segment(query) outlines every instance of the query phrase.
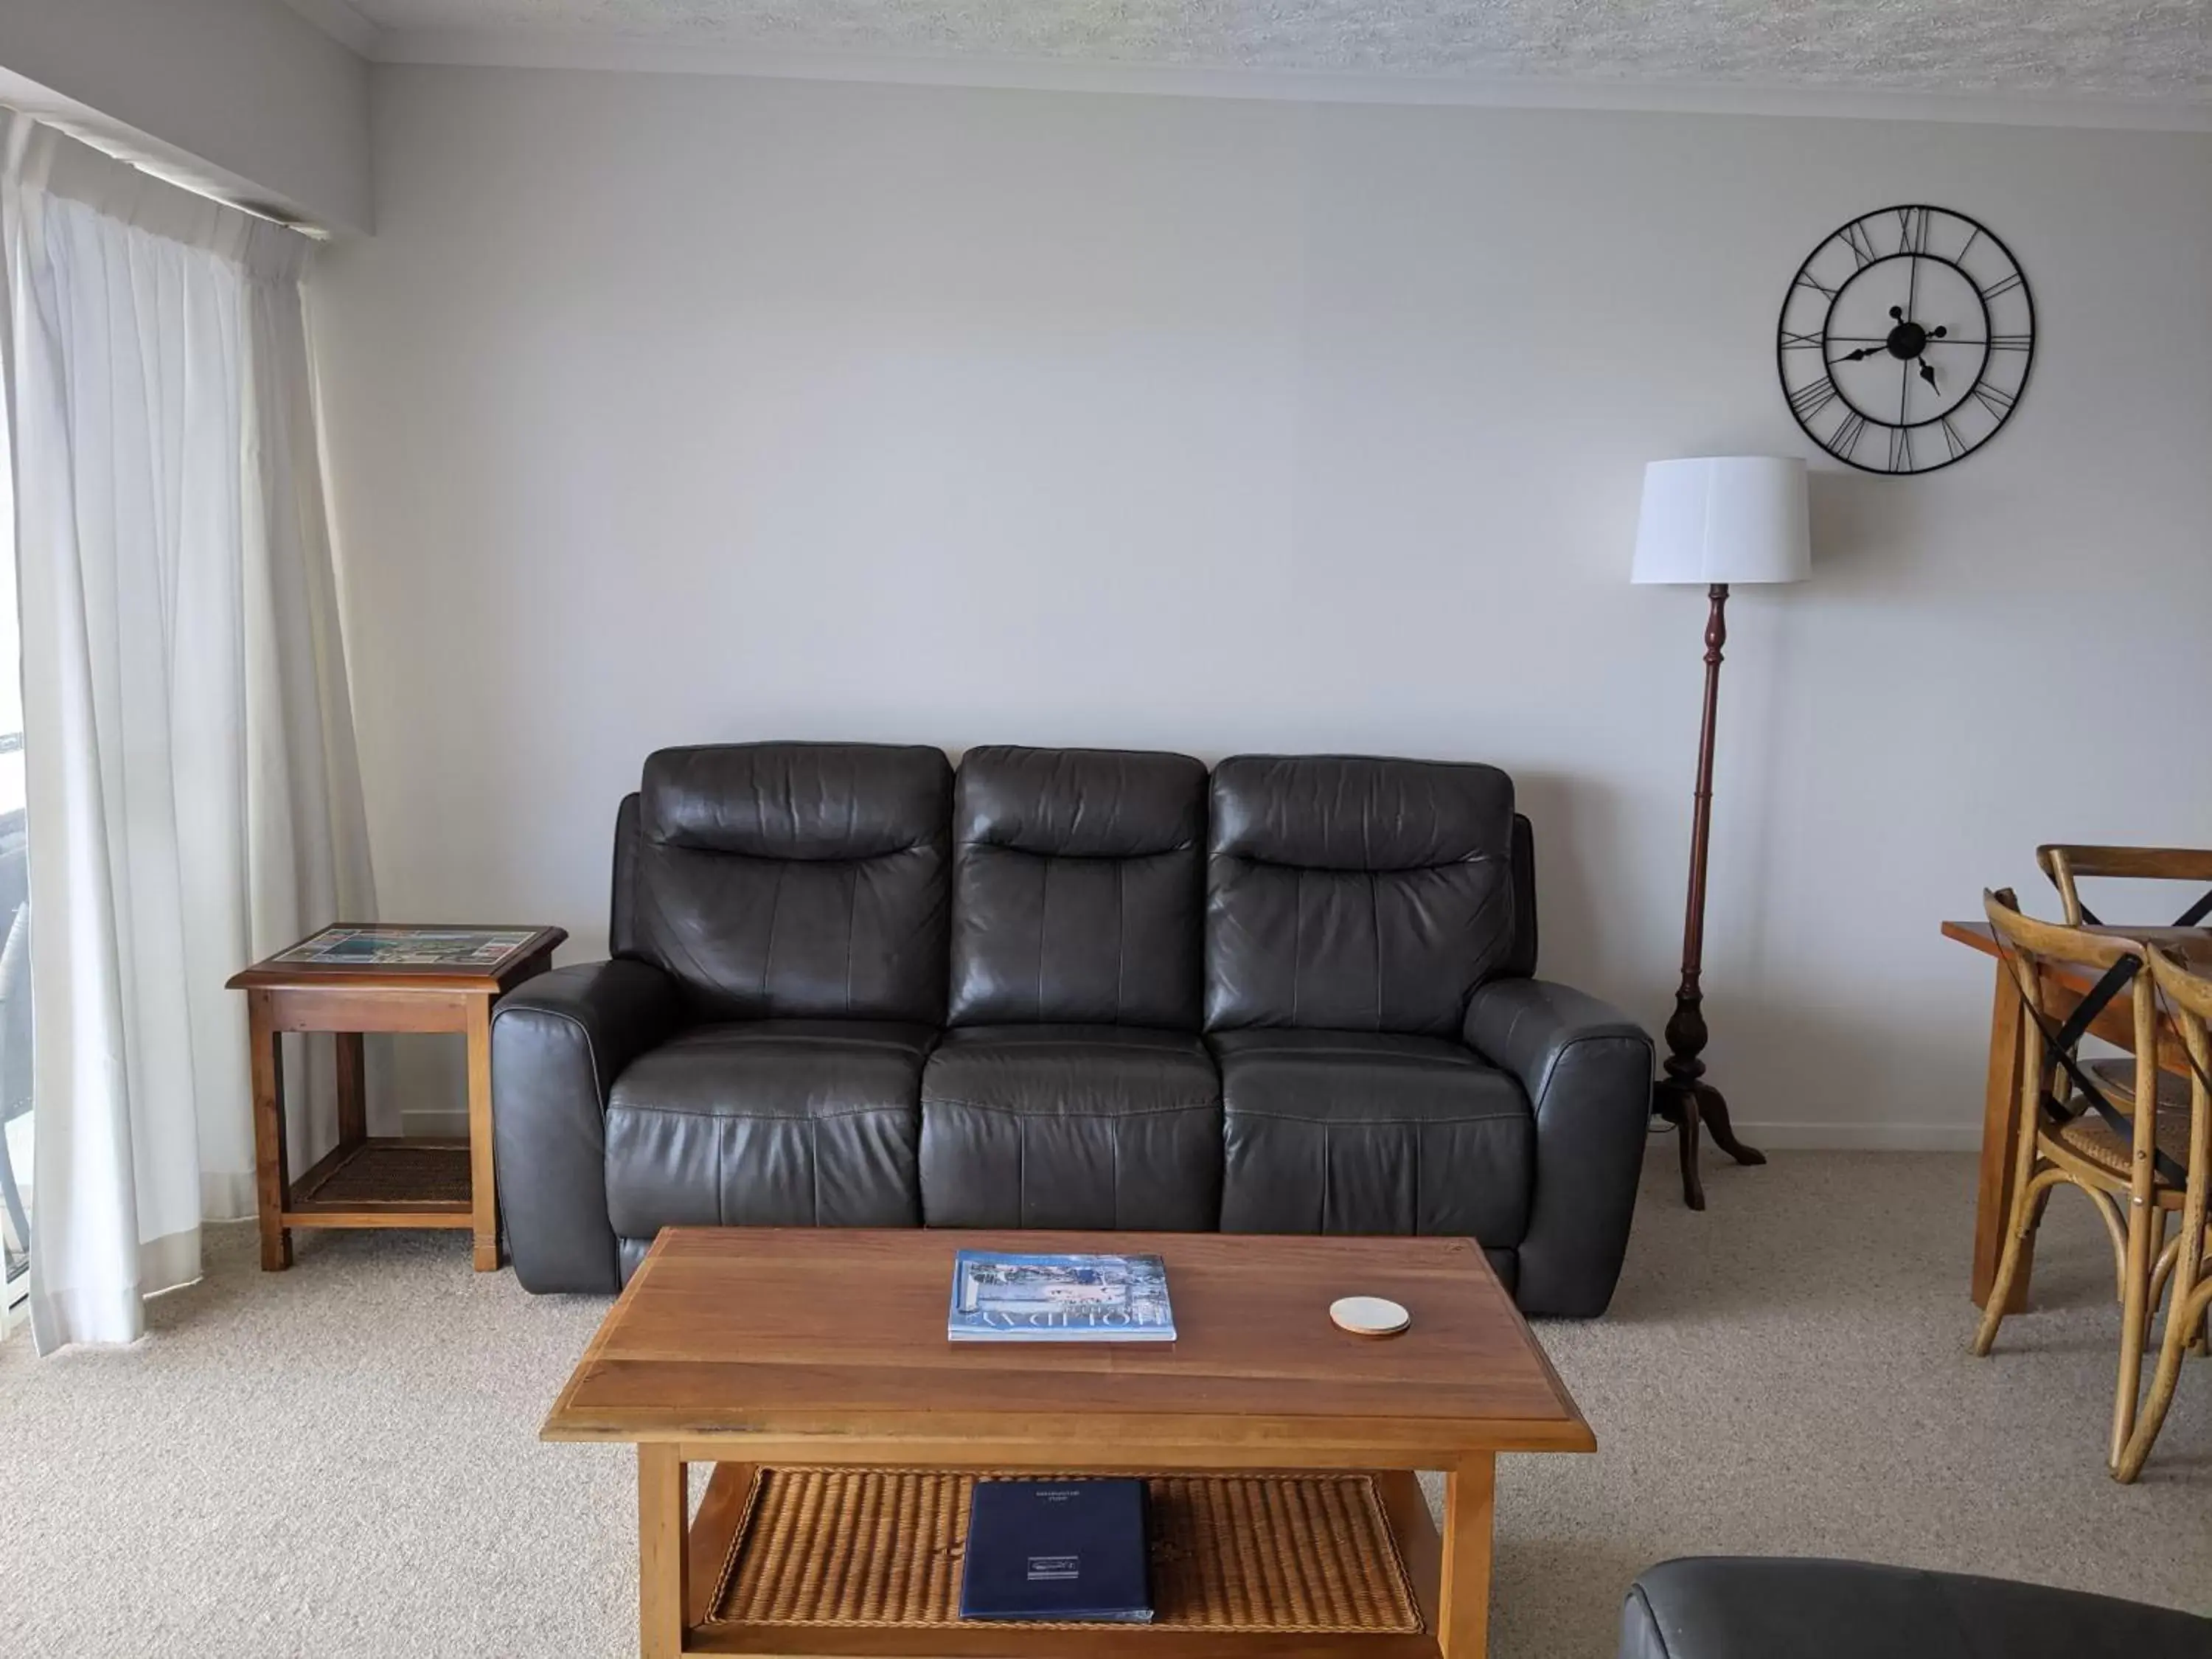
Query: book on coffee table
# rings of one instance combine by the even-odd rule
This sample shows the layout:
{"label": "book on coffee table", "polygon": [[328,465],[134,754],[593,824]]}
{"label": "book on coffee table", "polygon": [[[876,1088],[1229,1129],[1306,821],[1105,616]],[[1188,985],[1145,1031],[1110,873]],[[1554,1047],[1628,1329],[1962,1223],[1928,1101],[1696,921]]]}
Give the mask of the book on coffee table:
{"label": "book on coffee table", "polygon": [[1147,1623],[1155,1618],[1149,1576],[1146,1485],[1140,1479],[979,1480],[970,1498],[959,1611],[963,1620]]}
{"label": "book on coffee table", "polygon": [[956,1255],[947,1333],[952,1341],[1173,1342],[1176,1333],[1164,1261],[1157,1255],[1054,1255],[962,1249]]}

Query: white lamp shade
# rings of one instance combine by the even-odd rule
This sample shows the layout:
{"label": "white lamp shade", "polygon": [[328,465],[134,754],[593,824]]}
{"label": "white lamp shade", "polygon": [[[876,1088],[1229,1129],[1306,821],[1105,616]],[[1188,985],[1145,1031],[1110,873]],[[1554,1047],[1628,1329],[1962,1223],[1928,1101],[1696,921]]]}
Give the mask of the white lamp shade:
{"label": "white lamp shade", "polygon": [[1797,581],[1808,574],[1810,556],[1805,464],[1799,459],[1771,457],[1721,457],[1658,461],[1646,466],[1632,579],[1637,584],[1693,583],[1702,585]]}

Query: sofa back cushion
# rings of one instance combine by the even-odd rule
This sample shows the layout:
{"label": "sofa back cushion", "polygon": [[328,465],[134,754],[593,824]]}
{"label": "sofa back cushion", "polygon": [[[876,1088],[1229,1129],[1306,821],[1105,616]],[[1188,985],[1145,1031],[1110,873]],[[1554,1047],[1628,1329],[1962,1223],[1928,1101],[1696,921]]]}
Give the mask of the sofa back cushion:
{"label": "sofa back cushion", "polygon": [[663,750],[647,758],[639,796],[635,840],[616,869],[629,892],[617,895],[614,949],[657,963],[684,987],[696,1019],[837,1016],[937,1024],[945,1008],[951,769],[936,748],[769,742]]}
{"label": "sofa back cushion", "polygon": [[959,768],[954,805],[955,860],[950,1024],[1076,1023],[1196,1030],[1200,1015],[1206,772],[1198,760],[1170,753],[997,747],[969,750]]}
{"label": "sofa back cushion", "polygon": [[1516,945],[1511,861],[1514,809],[1511,780],[1496,767],[1370,757],[1239,756],[1223,761],[1212,774],[1206,936],[1206,1029],[1280,1026],[1456,1036],[1472,990],[1512,960]]}

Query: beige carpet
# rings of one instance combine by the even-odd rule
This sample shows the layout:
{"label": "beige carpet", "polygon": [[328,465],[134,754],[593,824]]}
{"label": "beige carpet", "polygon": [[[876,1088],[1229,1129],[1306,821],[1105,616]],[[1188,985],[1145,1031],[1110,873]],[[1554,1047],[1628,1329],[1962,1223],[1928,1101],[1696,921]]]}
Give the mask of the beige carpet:
{"label": "beige carpet", "polygon": [[[1765,1170],[1715,1170],[1705,1216],[1680,1207],[1663,1142],[1655,1147],[1626,1281],[1606,1321],[1540,1331],[1601,1438],[1596,1455],[1503,1460],[1493,1651],[1505,1659],[1611,1655],[1620,1592],[1641,1565],[1674,1553],[1745,1551],[1847,1554],[2040,1579],[2212,1611],[2212,1363],[2196,1362],[2143,1482],[2122,1489],[2100,1468],[2117,1328],[2106,1246],[2083,1200],[2061,1193],[2046,1231],[2034,1312],[2010,1323],[1990,1361],[1966,1355],[1973,1313],[1963,1293],[1973,1170],[1967,1158],[1783,1153]],[[599,1302],[529,1297],[506,1275],[473,1275],[461,1235],[303,1235],[294,1272],[260,1275],[243,1228],[219,1231],[208,1280],[157,1303],[154,1334],[135,1349],[33,1359],[21,1339],[0,1346],[0,1651],[13,1656],[616,1656],[634,1652],[631,1463],[626,1449],[539,1445],[534,1428],[602,1310]]]}

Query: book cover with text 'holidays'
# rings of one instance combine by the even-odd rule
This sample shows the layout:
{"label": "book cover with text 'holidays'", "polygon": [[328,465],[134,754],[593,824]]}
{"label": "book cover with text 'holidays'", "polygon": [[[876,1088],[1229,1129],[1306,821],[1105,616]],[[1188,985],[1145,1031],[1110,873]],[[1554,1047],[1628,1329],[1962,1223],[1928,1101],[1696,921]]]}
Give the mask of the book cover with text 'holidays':
{"label": "book cover with text 'holidays'", "polygon": [[1023,1254],[963,1249],[957,1253],[947,1335],[953,1341],[1172,1341],[1176,1338],[1164,1261],[1158,1255]]}

